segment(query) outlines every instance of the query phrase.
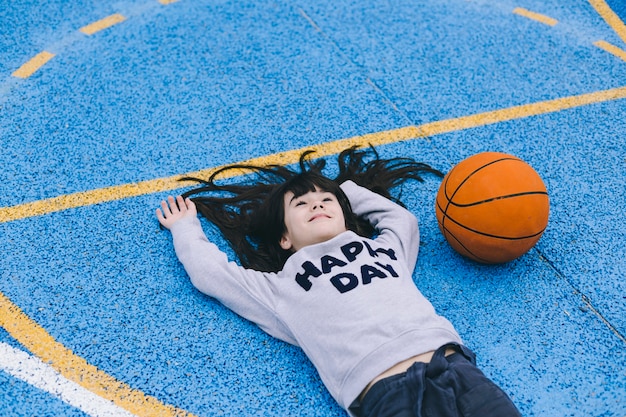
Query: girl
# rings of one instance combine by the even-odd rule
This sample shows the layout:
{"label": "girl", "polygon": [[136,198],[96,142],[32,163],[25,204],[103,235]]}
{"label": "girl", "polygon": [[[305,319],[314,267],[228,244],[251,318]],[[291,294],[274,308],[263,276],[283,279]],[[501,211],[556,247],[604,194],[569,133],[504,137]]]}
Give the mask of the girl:
{"label": "girl", "polygon": [[[324,161],[307,161],[308,152],[303,153],[298,172],[282,166],[265,167],[234,165],[218,171],[207,181],[196,179],[203,186],[176,198],[169,197],[156,212],[159,222],[172,233],[176,253],[195,287],[218,300],[274,337],[301,347],[313,363],[326,387],[339,404],[353,416],[520,416],[506,394],[476,368],[474,354],[462,344],[459,336],[449,321],[439,315],[415,286],[412,277],[419,245],[417,219],[390,195],[390,190],[409,179],[422,180],[422,173],[442,174],[426,165],[407,158],[381,159],[372,148],[366,152],[351,148],[338,155],[338,177],[331,179],[323,175]],[[217,226],[238,255],[242,266],[228,260],[225,254],[207,240],[197,216],[197,211]],[[252,180],[230,185],[216,184],[216,177],[231,169],[245,169],[255,173]]]}

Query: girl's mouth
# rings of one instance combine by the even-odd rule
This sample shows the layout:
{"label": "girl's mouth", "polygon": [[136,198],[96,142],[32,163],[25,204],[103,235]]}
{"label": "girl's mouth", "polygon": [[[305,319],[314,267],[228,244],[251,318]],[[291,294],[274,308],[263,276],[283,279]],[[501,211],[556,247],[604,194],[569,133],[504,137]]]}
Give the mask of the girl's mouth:
{"label": "girl's mouth", "polygon": [[309,221],[310,222],[312,222],[320,218],[329,218],[331,217],[326,214],[321,213],[312,217]]}

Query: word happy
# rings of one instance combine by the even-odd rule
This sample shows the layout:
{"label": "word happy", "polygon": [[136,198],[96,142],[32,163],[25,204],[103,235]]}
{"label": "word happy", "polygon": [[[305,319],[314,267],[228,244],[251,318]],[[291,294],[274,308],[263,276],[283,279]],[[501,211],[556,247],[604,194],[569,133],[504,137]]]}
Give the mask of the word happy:
{"label": "word happy", "polygon": [[[311,278],[317,278],[324,274],[328,274],[335,268],[343,268],[356,260],[358,256],[365,249],[367,254],[373,258],[377,258],[383,255],[392,260],[397,260],[395,253],[392,249],[374,249],[365,241],[355,241],[344,245],[340,248],[343,255],[342,259],[329,255],[325,255],[321,257],[317,265],[310,261],[306,261],[302,264],[303,272],[297,273],[295,280],[305,291],[309,291],[313,285]],[[375,261],[373,265],[365,264],[360,267],[360,279],[354,272],[342,272],[335,275],[330,279],[331,284],[341,293],[347,292],[357,287],[361,281],[363,285],[371,284],[373,278],[386,278],[389,276],[396,278],[399,276],[390,264],[386,264]]]}

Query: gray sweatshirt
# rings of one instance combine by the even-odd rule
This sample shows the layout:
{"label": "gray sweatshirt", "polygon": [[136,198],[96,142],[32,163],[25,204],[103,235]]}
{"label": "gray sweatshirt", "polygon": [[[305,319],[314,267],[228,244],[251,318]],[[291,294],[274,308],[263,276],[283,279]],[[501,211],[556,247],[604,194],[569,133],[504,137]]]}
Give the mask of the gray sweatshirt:
{"label": "gray sweatshirt", "polygon": [[264,273],[244,268],[228,260],[226,255],[207,239],[197,218],[181,219],[171,229],[176,253],[196,288],[219,301],[234,312],[255,323],[268,334],[302,348],[314,365],[326,387],[339,404],[347,410],[370,381],[394,365],[413,356],[434,350],[447,343],[462,343],[459,336],[449,321],[437,314],[431,304],[415,286],[412,277],[419,246],[419,232],[416,218],[408,211],[387,199],[349,181],[341,185],[355,213],[366,218],[378,231],[378,236],[371,241],[348,230],[328,241],[300,249],[288,259],[282,271],[275,273]]}

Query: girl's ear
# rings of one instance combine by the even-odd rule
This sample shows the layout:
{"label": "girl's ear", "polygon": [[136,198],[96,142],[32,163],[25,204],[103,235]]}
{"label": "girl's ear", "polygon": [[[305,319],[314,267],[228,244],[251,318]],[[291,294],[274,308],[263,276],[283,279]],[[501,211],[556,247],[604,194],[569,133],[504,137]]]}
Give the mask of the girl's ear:
{"label": "girl's ear", "polygon": [[284,234],[281,238],[279,242],[280,247],[284,250],[291,250],[293,246],[289,237],[287,234]]}

